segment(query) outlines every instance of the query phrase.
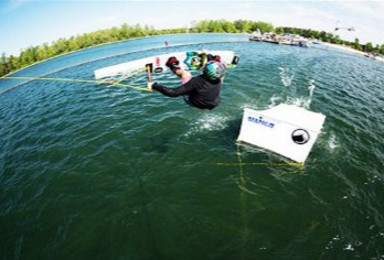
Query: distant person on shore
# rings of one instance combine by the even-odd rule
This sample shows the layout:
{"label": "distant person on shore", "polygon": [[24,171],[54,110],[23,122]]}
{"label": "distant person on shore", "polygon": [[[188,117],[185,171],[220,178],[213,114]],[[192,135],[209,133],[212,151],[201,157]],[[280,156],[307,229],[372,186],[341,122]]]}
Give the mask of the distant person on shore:
{"label": "distant person on shore", "polygon": [[157,91],[168,97],[174,97],[183,96],[185,101],[188,105],[196,107],[200,109],[213,109],[219,105],[220,101],[220,91],[223,78],[225,74],[226,68],[225,64],[220,62],[220,57],[218,56],[207,55],[208,62],[202,66],[202,74],[198,76],[194,77],[187,71],[180,68],[178,60],[174,57],[169,58],[166,64],[174,74],[178,75],[181,79],[182,85],[176,88],[170,88],[154,83],[149,83],[148,87]]}

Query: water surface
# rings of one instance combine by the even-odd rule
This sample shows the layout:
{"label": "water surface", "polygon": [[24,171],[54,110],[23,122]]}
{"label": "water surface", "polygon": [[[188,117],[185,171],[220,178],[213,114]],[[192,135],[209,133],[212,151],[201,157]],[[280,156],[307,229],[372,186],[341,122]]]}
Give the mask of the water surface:
{"label": "water surface", "polygon": [[[0,257],[4,259],[219,259],[382,259],[384,255],[384,199],[383,170],[384,64],[362,57],[325,48],[302,48],[247,41],[247,35],[207,34],[184,34],[146,38],[93,48],[54,59],[18,72],[15,76],[39,76],[82,79],[92,79],[94,69],[161,53],[204,49],[233,50],[241,56],[239,67],[228,71],[222,91],[222,104],[212,111],[204,111],[186,106],[180,98],[167,98],[156,92],[152,93],[121,87],[69,82],[31,81],[0,95],[0,228],[1,232]],[[294,104],[327,115],[324,127],[303,168],[285,165],[289,161],[275,154],[248,147],[236,147],[236,141],[244,108],[265,109],[281,103]],[[180,83],[172,74],[154,78],[161,84],[176,86]],[[20,81],[0,81],[0,91],[18,85]],[[132,79],[132,84],[145,85],[145,75]],[[162,48],[165,40],[171,42],[168,49]],[[239,159],[246,165],[238,166]]]}

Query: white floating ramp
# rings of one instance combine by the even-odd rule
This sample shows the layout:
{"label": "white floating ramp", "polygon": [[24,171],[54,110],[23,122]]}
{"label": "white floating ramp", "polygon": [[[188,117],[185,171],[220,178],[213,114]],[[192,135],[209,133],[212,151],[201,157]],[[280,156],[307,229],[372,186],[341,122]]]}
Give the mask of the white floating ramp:
{"label": "white floating ramp", "polygon": [[[198,61],[201,61],[201,57],[199,56],[198,52],[177,52],[173,53],[165,54],[154,56],[148,57],[102,68],[95,70],[94,73],[95,79],[100,79],[110,77],[125,75],[130,75],[138,70],[145,69],[148,65],[153,73],[161,73],[169,71],[169,69],[166,65],[167,60],[172,56],[177,58],[180,62],[180,66],[182,69],[189,70],[191,69],[191,63]],[[217,55],[221,57],[221,62],[222,62],[228,65],[228,67],[235,67],[239,61],[239,57],[232,51],[222,51],[209,51],[205,54]]]}
{"label": "white floating ramp", "polygon": [[320,132],[326,117],[320,113],[316,113],[293,105],[281,104],[270,109],[259,111],[245,108],[242,121],[241,128],[237,141],[246,143],[267,149],[300,163],[304,163],[312,148]]}

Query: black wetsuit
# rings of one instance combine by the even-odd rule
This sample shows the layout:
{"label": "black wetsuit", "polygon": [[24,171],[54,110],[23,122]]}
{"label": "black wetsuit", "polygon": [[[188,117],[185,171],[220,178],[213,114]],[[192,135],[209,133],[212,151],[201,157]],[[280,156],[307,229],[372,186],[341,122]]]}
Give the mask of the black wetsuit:
{"label": "black wetsuit", "polygon": [[176,97],[184,95],[188,95],[190,104],[195,107],[202,109],[212,109],[219,105],[220,99],[221,80],[211,81],[205,78],[204,75],[199,75],[201,76],[194,77],[186,83],[176,88],[168,88],[155,83],[151,86],[156,90],[165,95],[171,97]]}

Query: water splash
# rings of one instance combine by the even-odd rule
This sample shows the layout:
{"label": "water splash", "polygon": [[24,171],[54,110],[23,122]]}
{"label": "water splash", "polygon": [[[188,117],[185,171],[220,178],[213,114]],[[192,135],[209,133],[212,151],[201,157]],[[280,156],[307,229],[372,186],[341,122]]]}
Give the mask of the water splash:
{"label": "water splash", "polygon": [[202,132],[213,131],[219,131],[224,129],[227,127],[227,123],[229,120],[229,118],[225,116],[216,114],[208,114],[210,115],[205,115],[202,117],[193,122],[192,125],[189,130],[185,135],[186,137],[197,134]]}
{"label": "water splash", "polygon": [[315,81],[316,80],[311,79],[310,81],[309,79],[309,84],[308,88],[309,94],[308,96],[294,97],[288,97],[287,100],[289,104],[291,104],[308,109],[310,109],[310,107],[312,100],[315,88],[316,88]]}
{"label": "water splash", "polygon": [[279,67],[280,73],[281,81],[285,87],[289,87],[291,85],[295,75],[289,68]]}
{"label": "water splash", "polygon": [[329,150],[332,152],[337,149],[337,148],[341,146],[340,145],[339,141],[337,139],[336,135],[333,133],[331,133],[329,139],[327,143]]}
{"label": "water splash", "polygon": [[313,94],[316,87],[315,82],[315,80],[311,79],[309,82],[309,86],[308,88],[309,92],[309,96],[310,100],[312,100]]}
{"label": "water splash", "polygon": [[271,97],[270,100],[270,106],[269,104],[268,108],[272,108],[272,107],[276,106],[281,103],[281,97],[277,96],[275,96],[275,95]]}
{"label": "water splash", "polygon": [[302,107],[308,109],[309,109],[309,104],[312,102],[305,97],[295,97],[297,98],[288,97],[287,99],[287,103],[291,105],[296,105],[294,106]]}
{"label": "water splash", "polygon": [[354,247],[353,249],[352,244],[347,244],[349,245],[345,245],[347,246],[343,249],[349,251],[354,251]]}

